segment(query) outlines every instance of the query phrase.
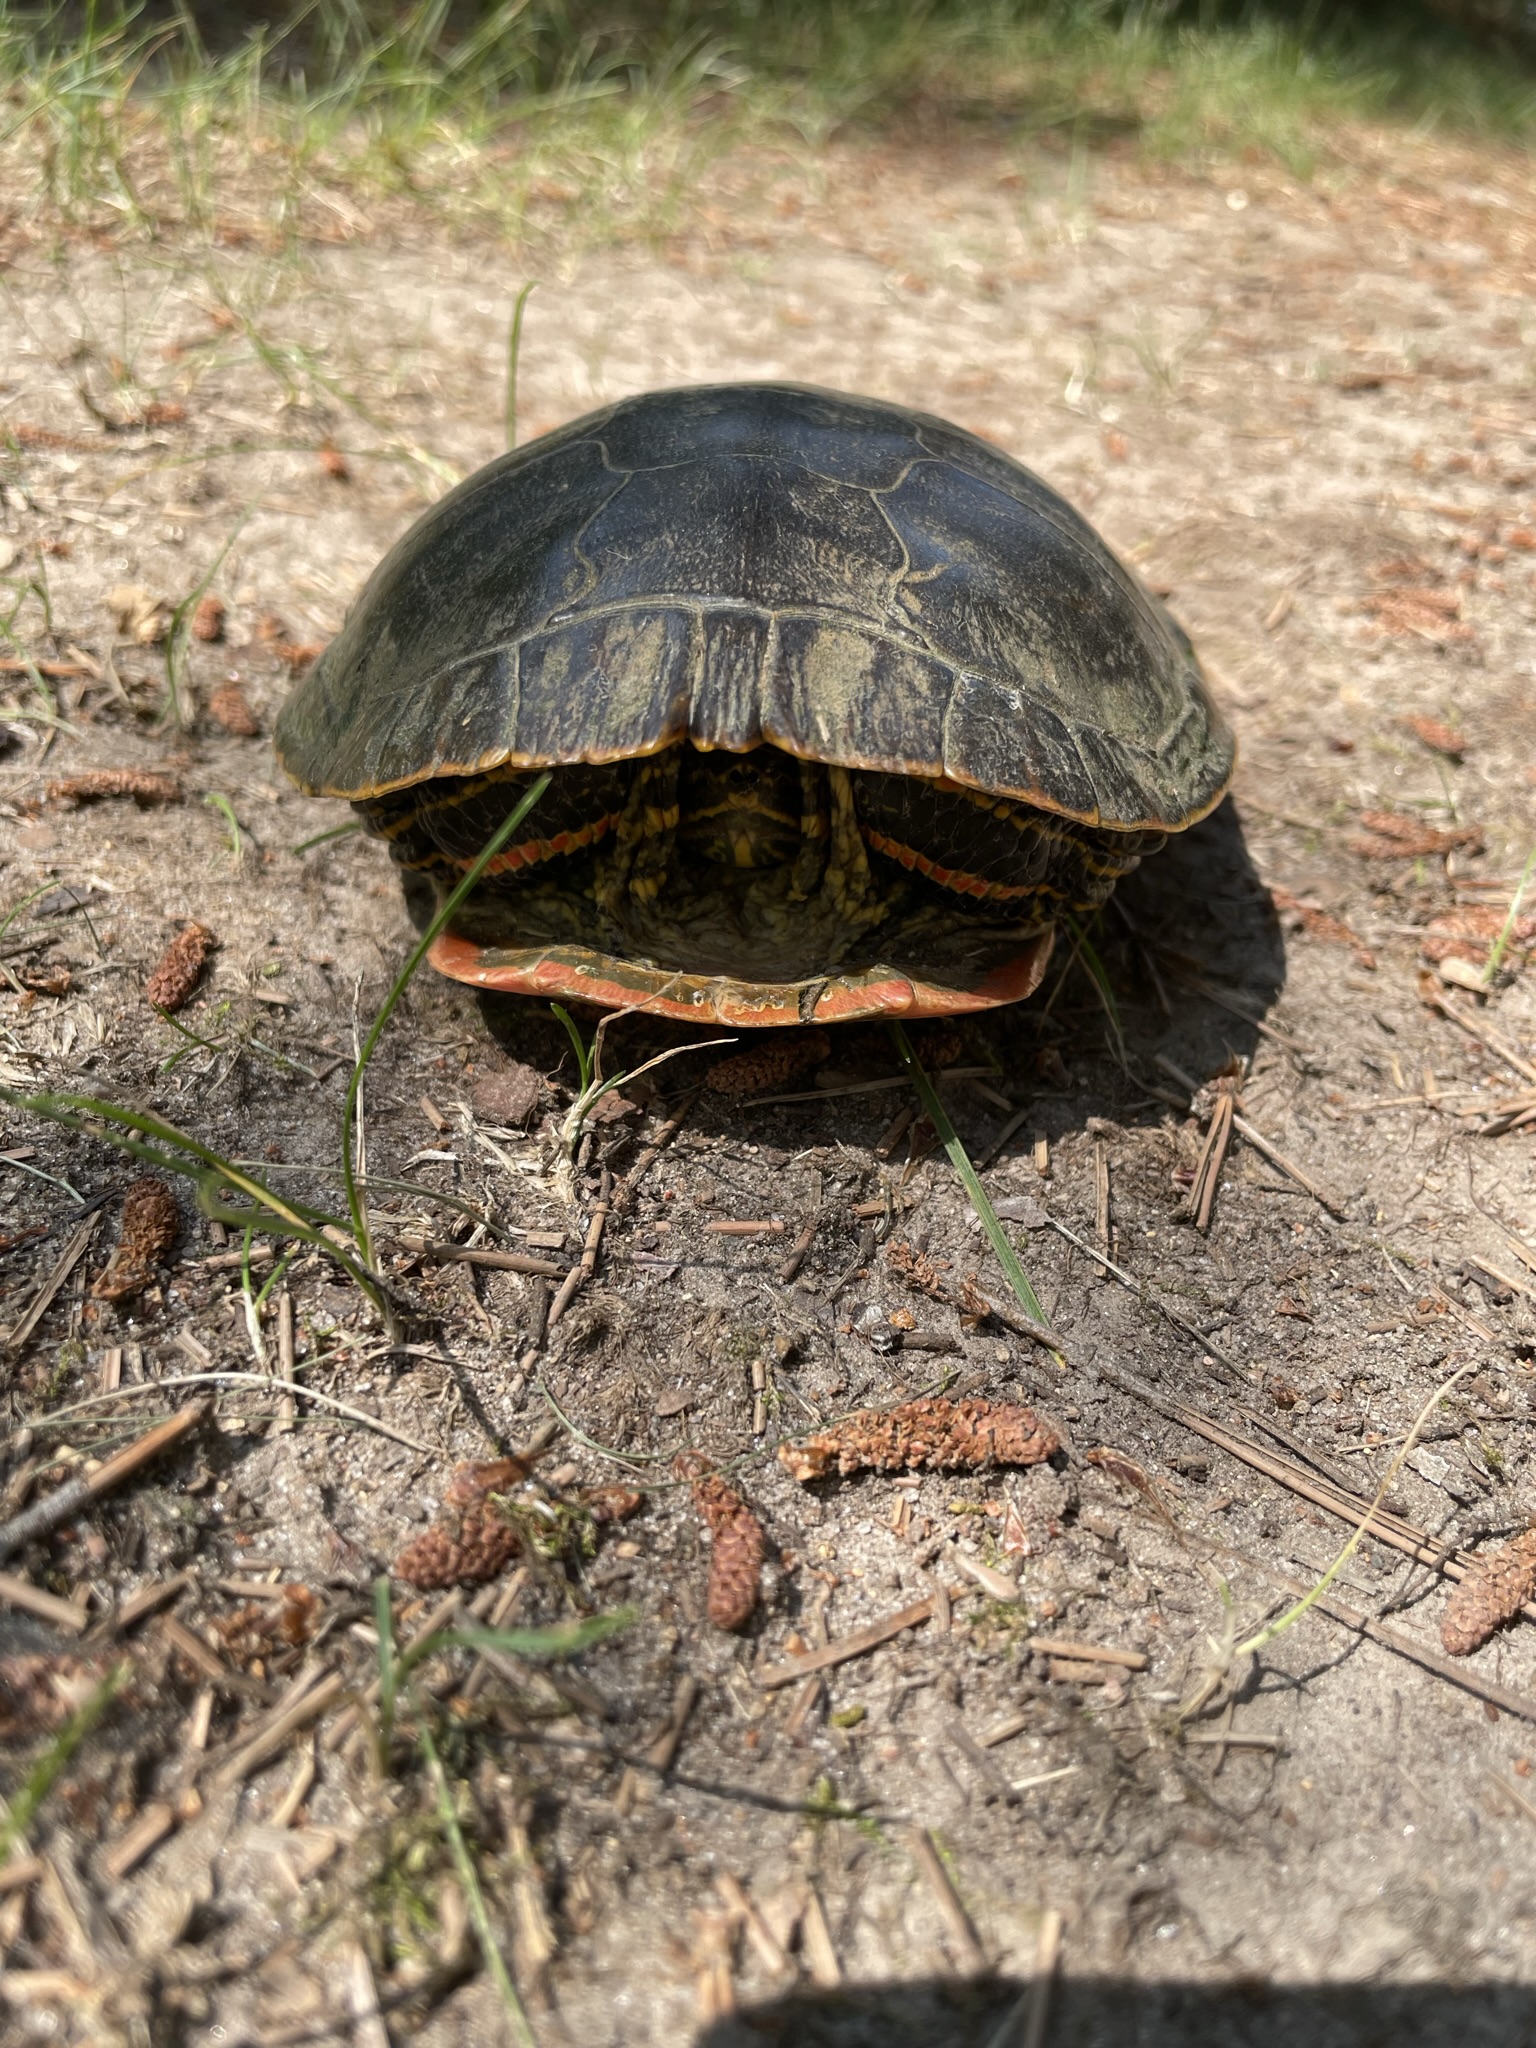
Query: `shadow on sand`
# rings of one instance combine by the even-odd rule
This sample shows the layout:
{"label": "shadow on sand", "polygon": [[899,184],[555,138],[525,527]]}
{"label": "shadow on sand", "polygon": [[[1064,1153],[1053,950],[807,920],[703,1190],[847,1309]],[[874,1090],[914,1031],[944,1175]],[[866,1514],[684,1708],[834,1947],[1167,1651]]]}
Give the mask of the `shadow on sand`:
{"label": "shadow on sand", "polygon": [[[1107,982],[1126,1060],[1122,1069],[1107,1006],[1069,930],[1062,930],[1044,986],[1031,1001],[973,1017],[965,1027],[975,1056],[993,1059],[1005,1083],[1027,1094],[1032,1080],[1056,1091],[1053,1136],[1100,1114],[1156,1118],[1166,1105],[1147,1099],[1147,1086],[1174,1086],[1158,1054],[1198,1081],[1207,1080],[1235,1055],[1250,1058],[1261,1040],[1258,1026],[1281,993],[1285,970],[1283,941],[1272,901],[1255,870],[1231,799],[1209,818],[1180,836],[1128,878],[1090,928],[1089,947]],[[509,1057],[552,1070],[570,1051],[562,1030],[543,1002],[476,992],[487,1035]],[[609,1072],[630,1070],[657,1051],[717,1035],[720,1027],[675,1025],[636,1014],[614,1019],[607,1032]],[[835,1027],[829,1065],[845,1072],[890,1071],[896,1060],[885,1028],[869,1023]],[[688,1090],[703,1076],[698,1057],[681,1059],[657,1076],[665,1094]],[[693,1118],[698,1127],[731,1127],[737,1112],[721,1098],[706,1097]],[[1059,1081],[1064,1062],[1073,1068],[1069,1085]],[[836,1098],[846,1121],[849,1101]],[[922,1052],[924,1026],[914,1034]]]}
{"label": "shadow on sand", "polygon": [[[1536,1991],[1511,1985],[1455,1986],[1349,1984],[1285,1987],[1255,1982],[1226,1986],[1066,1977],[1053,1986],[1041,2048],[1530,2048],[1536,2041]],[[1025,2048],[1029,2037],[1029,1988],[1003,1978],[964,1983],[931,1980],[821,1992],[801,1990],[712,2024],[695,2037],[694,2048]]]}

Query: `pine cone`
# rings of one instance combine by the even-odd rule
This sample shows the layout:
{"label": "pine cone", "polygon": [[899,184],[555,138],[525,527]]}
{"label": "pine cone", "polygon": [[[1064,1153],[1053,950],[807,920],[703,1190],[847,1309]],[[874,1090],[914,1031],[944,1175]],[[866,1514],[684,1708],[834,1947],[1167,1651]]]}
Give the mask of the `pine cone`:
{"label": "pine cone", "polygon": [[521,1550],[521,1537],[494,1496],[528,1477],[529,1461],[514,1457],[491,1461],[467,1461],[454,1468],[438,1519],[399,1553],[394,1566],[394,1576],[424,1591],[462,1583],[483,1583],[494,1579]]}
{"label": "pine cone", "polygon": [[183,801],[183,791],[179,782],[171,775],[138,769],[105,769],[89,771],[49,782],[46,791],[48,800],[78,804],[118,798],[131,798],[141,806],[172,804]]}
{"label": "pine cone", "polygon": [[207,927],[195,922],[185,926],[170,943],[146,984],[145,995],[150,1006],[165,1012],[175,1012],[184,1006],[194,992],[209,955],[218,945],[217,936]]}
{"label": "pine cone", "polygon": [[827,1032],[819,1028],[802,1031],[782,1031],[767,1035],[767,1042],[718,1061],[708,1072],[705,1086],[713,1092],[734,1096],[746,1095],[784,1084],[795,1075],[821,1064],[827,1057],[832,1043]]}
{"label": "pine cone", "polygon": [[953,1402],[939,1397],[908,1402],[890,1410],[863,1410],[829,1430],[780,1448],[779,1459],[794,1477],[804,1483],[835,1471],[844,1477],[860,1471],[973,1470],[994,1464],[1027,1465],[1043,1462],[1061,1447],[1056,1431],[1029,1407],[974,1399]]}
{"label": "pine cone", "polygon": [[674,1459],[673,1474],[690,1481],[694,1504],[710,1531],[712,1548],[707,1595],[707,1613],[711,1624],[722,1630],[735,1633],[746,1626],[760,1601],[762,1565],[766,1548],[765,1530],[758,1516],[698,1452],[686,1452]]}
{"label": "pine cone", "polygon": [[214,691],[208,701],[208,712],[213,721],[229,734],[238,737],[256,737],[260,731],[260,726],[239,682],[232,679]]}
{"label": "pine cone", "polygon": [[1511,1620],[1536,1591],[1536,1527],[1518,1536],[1487,1557],[1477,1559],[1453,1591],[1441,1621],[1441,1641],[1448,1654],[1456,1656],[1470,1655]]}
{"label": "pine cone", "polygon": [[195,607],[191,624],[191,633],[194,638],[205,643],[216,643],[222,640],[225,628],[226,608],[223,600],[214,594],[204,595]]}
{"label": "pine cone", "polygon": [[150,1285],[175,1244],[179,1228],[179,1213],[174,1194],[167,1183],[154,1175],[144,1175],[132,1182],[124,1194],[119,1239],[108,1264],[91,1289],[94,1299],[114,1302],[138,1293]]}

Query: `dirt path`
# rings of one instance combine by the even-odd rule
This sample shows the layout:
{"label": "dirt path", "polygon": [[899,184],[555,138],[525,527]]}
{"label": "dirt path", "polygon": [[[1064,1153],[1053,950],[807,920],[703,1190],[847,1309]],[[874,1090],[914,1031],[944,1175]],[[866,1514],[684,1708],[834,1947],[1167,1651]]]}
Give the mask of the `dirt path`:
{"label": "dirt path", "polygon": [[[676,1489],[568,1570],[586,1608],[629,1602],[641,1622],[580,1662],[576,1688],[441,1663],[446,1760],[542,2043],[898,2042],[1000,2044],[1049,1911],[1066,1921],[1050,2041],[1501,2041],[1530,2029],[1535,1725],[1314,1614],[1238,1670],[1230,1712],[1181,1732],[1176,1713],[1229,1624],[1245,1632],[1334,1556],[1348,1525],[1174,1420],[1187,1402],[1246,1445],[1368,1497],[1433,1388],[1466,1366],[1391,1492],[1399,1513],[1449,1547],[1502,1539],[1535,1510],[1536,1279],[1534,1127],[1478,1134],[1532,1086],[1497,1049],[1536,1062],[1536,978],[1517,943],[1485,997],[1434,974],[1423,928],[1457,910],[1480,964],[1536,838],[1536,429],[1532,423],[1536,211],[1519,163],[1359,136],[1351,160],[1303,185],[1260,163],[1203,178],[1124,160],[923,147],[725,165],[665,246],[543,247],[520,377],[525,435],[651,384],[771,376],[879,393],[983,431],[1063,490],[1170,603],[1206,657],[1243,747],[1235,804],[1135,878],[1104,938],[1127,1051],[1121,1068],[1088,979],[970,1031],[952,1113],[977,1155],[1027,1106],[987,1177],[992,1194],[1094,1243],[1103,1175],[1123,1289],[1051,1225],[1014,1231],[1069,1361],[909,1291],[855,1209],[903,1185],[896,1239],[1004,1291],[943,1158],[878,1147],[903,1094],[835,1091],[894,1071],[878,1037],[838,1046],[827,1101],[761,1108],[705,1093],[607,1243],[597,1278],[530,1368],[534,1282],[393,1253],[432,1325],[401,1353],[315,1258],[289,1278],[308,1382],[385,1420],[424,1451],[227,1388],[217,1431],[8,1568],[100,1608],[187,1568],[179,1613],[232,1674],[215,1682],[150,1622],[104,1739],[86,1744],[29,1837],[53,1874],[0,1897],[5,1959],[83,2040],[362,2041],[370,1977],[403,2039],[489,2041],[499,2024],[410,1750],[385,1787],[322,1733],[316,1783],[276,1820],[296,1751],[231,1790],[213,1767],[311,1656],[367,1682],[370,1580],[432,1515],[454,1461],[529,1438],[559,1402],[570,1481],[651,1480],[685,1441],[729,1459],[819,1416],[931,1386],[1035,1403],[1064,1430],[1071,1472],[798,1487],[770,1456],[740,1472],[778,1550],[766,1618],[740,1641],[703,1621],[704,1539]],[[10,228],[0,362],[0,587],[34,583],[10,629],[56,676],[57,729],[20,676],[0,776],[0,901],[56,887],[7,933],[0,1076],[134,1101],[257,1163],[333,1166],[344,1057],[404,956],[410,929],[384,854],[356,838],[293,854],[338,814],[285,788],[265,741],[222,734],[207,707],[232,672],[265,733],[302,644],[324,641],[380,552],[444,485],[498,451],[507,308],[530,257],[408,234],[284,252],[47,245]],[[553,1019],[418,981],[367,1084],[368,1162],[578,1245],[598,1184],[563,1189],[555,1133],[572,1070]],[[116,1348],[123,1382],[253,1363],[236,1273],[189,1207],[175,1274],[121,1314],[85,1300],[106,1228],[5,1369],[13,1424],[87,1395]],[[18,1755],[108,1653],[0,1608],[0,1699]],[[1202,1130],[1182,1105],[1237,1052],[1249,1121],[1329,1196],[1332,1212],[1239,1141],[1203,1235],[1183,1215]],[[5,1321],[19,1318],[74,1227],[62,1187],[4,1170]],[[1333,1591],[1434,1652],[1445,1582],[1372,1540]],[[807,1688],[763,1691],[759,1669],[925,1597],[952,1588],[949,1634],[928,1622]],[[187,643],[180,681],[193,729],[158,731],[166,651],[132,636],[147,602],[179,603],[207,577],[227,606],[223,644]],[[211,925],[221,945],[181,1042],[144,1007],[145,973],[182,919]],[[160,811],[41,802],[48,779],[100,765],[172,766],[189,801]],[[12,1119],[5,1144],[87,1196],[130,1177],[104,1145]],[[101,1855],[151,1802],[197,1779],[201,1809],[123,1879]],[[1107,1685],[1051,1679],[1031,1629],[1145,1656]],[[1536,1657],[1520,1623],[1465,1664],[1536,1708]],[[237,1582],[268,1575],[318,1596],[288,1646]],[[635,1110],[618,1172],[703,1076],[695,1056]],[[13,1506],[60,1443],[102,1451],[78,1426],[9,1445]],[[777,1980],[731,1908],[734,1877],[795,1951]],[[614,1760],[646,1752],[687,1678],[699,1689],[670,1770]],[[516,1619],[569,1612],[562,1567],[530,1571]],[[1145,1468],[1156,1503],[1084,1455],[1100,1445]],[[987,1598],[965,1561],[1019,1573],[1022,1604]],[[550,1077],[526,1127],[507,1107],[525,1064]],[[395,1194],[382,1220],[398,1235],[444,1214]],[[1412,820],[1425,850],[1397,854],[1369,814]],[[887,1349],[903,1307],[944,1350]],[[822,1217],[798,1280],[780,1278],[787,1241]],[[782,1235],[711,1234],[710,1220],[761,1218]],[[766,1437],[753,1438],[753,1366],[767,1387]]]}

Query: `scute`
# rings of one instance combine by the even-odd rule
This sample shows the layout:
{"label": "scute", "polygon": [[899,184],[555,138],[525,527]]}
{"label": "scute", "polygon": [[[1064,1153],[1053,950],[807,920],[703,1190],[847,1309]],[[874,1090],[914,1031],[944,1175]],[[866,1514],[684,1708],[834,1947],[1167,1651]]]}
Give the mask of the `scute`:
{"label": "scute", "polygon": [[1233,746],[1182,633],[1069,506],[1030,472],[964,430],[893,405],[786,385],[728,385],[649,394],[605,409],[511,453],[471,477],[406,534],[374,574],[337,638],[282,712],[276,737],[282,765],[310,792],[357,798],[508,761],[533,765],[607,761],[652,753],[680,739],[742,752],[763,740],[829,765],[941,776],[1111,829],[1180,828],[1213,806],[1229,778]]}

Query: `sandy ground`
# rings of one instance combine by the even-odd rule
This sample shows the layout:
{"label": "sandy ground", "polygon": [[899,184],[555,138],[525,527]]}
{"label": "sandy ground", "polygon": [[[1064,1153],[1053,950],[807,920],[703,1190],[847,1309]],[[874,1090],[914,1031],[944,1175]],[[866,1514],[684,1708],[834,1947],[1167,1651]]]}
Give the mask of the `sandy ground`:
{"label": "sandy ground", "polygon": [[[381,1197],[382,1242],[416,1322],[393,1351],[357,1295],[313,1257],[289,1275],[302,1376],[409,1442],[229,1383],[215,1425],[7,1568],[92,1610],[85,1644],[1,1608],[8,1795],[79,1688],[129,1643],[133,1674],[28,1833],[41,1871],[0,1896],[12,2038],[256,2042],[492,2039],[501,2025],[409,1742],[383,1785],[322,1721],[312,1786],[301,1737],[232,1786],[219,1767],[310,1665],[368,1682],[371,1579],[432,1516],[454,1462],[529,1439],[559,1406],[568,1483],[631,1481],[648,1503],[588,1561],[531,1569],[510,1611],[522,1622],[628,1603],[640,1619],[555,1688],[525,1667],[430,1666],[447,1766],[540,2043],[625,2044],[1511,2041],[1534,2034],[1536,1659],[1521,1622],[1462,1664],[1484,1696],[1317,1612],[1238,1665],[1208,1714],[1178,1718],[1203,1671],[1333,1559],[1349,1523],[1186,1426],[1189,1412],[1364,1506],[1434,1388],[1465,1368],[1390,1488],[1393,1507],[1441,1546],[1494,1546],[1536,1506],[1536,1139],[1497,1112],[1531,1093],[1536,986],[1518,945],[1484,994],[1425,975],[1425,926],[1459,907],[1499,924],[1536,835],[1535,207],[1516,161],[1362,134],[1309,183],[1251,162],[1209,175],[967,143],[727,163],[662,242],[587,246],[558,191],[535,250],[453,244],[418,222],[283,248],[63,241],[7,230],[0,368],[0,585],[17,593],[7,656],[62,662],[52,728],[26,675],[10,674],[0,901],[50,889],[6,930],[0,1073],[149,1108],[240,1159],[334,1171],[345,1060],[412,938],[384,852],[357,837],[294,854],[340,815],[286,787],[265,740],[221,733],[207,705],[233,673],[265,732],[289,682],[282,649],[325,640],[378,555],[449,482],[499,451],[508,301],[536,273],[520,376],[525,436],[649,385],[785,377],[907,401],[987,434],[1063,490],[1170,603],[1204,655],[1243,749],[1234,802],[1133,879],[1103,930],[1126,1062],[1086,975],[966,1032],[946,1099],[974,1155],[1028,1110],[987,1171],[1068,1361],[904,1288],[888,1247],[905,1240],[1001,1299],[1005,1286],[942,1155],[881,1141],[905,1096],[877,1034],[840,1041],[808,1102],[760,1106],[705,1092],[606,1240],[596,1275],[533,1359],[534,1282],[410,1255],[400,1234],[450,1226],[421,1194]],[[488,1205],[501,1224],[582,1243],[604,1159],[620,1176],[705,1075],[708,1055],[677,1060],[569,1179],[556,1142],[573,1063],[553,1018],[420,978],[389,1031],[366,1088],[368,1168]],[[208,1369],[255,1370],[237,1274],[188,1198],[175,1270],[120,1312],[90,1301],[114,1211],[4,1368],[12,1431],[97,1390]],[[769,1450],[809,1419],[926,1390],[948,1373],[952,1390],[1035,1403],[1067,1441],[1064,1471],[794,1484]],[[11,1116],[4,1141],[54,1182],[0,1162],[5,1322],[16,1328],[89,1199],[116,1195],[133,1171],[102,1143]],[[686,1442],[731,1459],[771,1538],[766,1610],[740,1639],[704,1621],[705,1540],[665,1461]],[[1434,1654],[1446,1580],[1375,1538],[1348,1561],[1333,1595]],[[10,1438],[7,1512],[173,1405],[132,1393],[80,1420]],[[119,585],[176,606],[205,581],[227,604],[224,642],[184,648],[185,731],[161,726],[166,650],[113,623]],[[1331,1204],[1239,1138],[1203,1234],[1185,1214],[1208,1101],[1187,1102],[1236,1053],[1247,1119]],[[791,1649],[847,1636],[940,1584],[953,1609],[805,1687],[757,1683]],[[181,1041],[145,1007],[144,976],[183,919],[221,942]],[[45,801],[50,779],[101,765],[172,768],[188,799],[164,810]],[[220,1676],[154,1619],[112,1634],[115,1603],[186,1570],[176,1613]],[[1144,1657],[1103,1684],[1051,1676],[1040,1632]],[[307,1645],[260,1633],[259,1577],[311,1589]],[[1448,853],[1359,852],[1370,812],[1465,837]],[[112,1847],[157,1798],[186,1818],[124,1877]],[[1065,1927],[1054,1999],[1020,2000],[1054,1913]],[[686,1680],[698,1694],[665,1769],[644,1762]],[[504,1107],[525,1065],[547,1078],[526,1127]],[[609,1041],[625,1066],[664,1041],[626,1024]],[[1106,1179],[1117,1285],[1093,1261]],[[887,1348],[903,1308],[943,1349]],[[989,1598],[972,1563],[1018,1575],[1022,1601]],[[800,1276],[781,1279],[787,1244],[820,1215]],[[911,1205],[886,1226],[851,1213],[889,1191]],[[723,1218],[783,1225],[756,1238],[709,1232]],[[770,1930],[753,1940],[733,1879]]]}

